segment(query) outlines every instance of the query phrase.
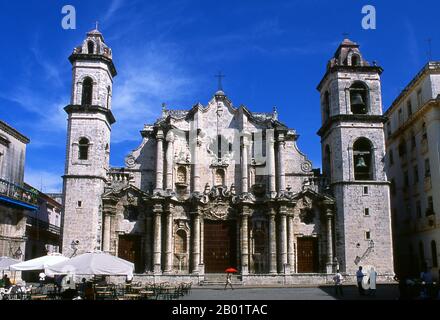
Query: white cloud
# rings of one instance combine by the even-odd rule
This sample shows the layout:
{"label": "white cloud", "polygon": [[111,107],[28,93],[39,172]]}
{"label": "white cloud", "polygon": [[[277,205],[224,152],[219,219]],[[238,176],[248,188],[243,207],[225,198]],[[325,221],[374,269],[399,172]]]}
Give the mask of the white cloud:
{"label": "white cloud", "polygon": [[407,46],[409,55],[414,66],[414,67],[419,68],[420,64],[421,64],[419,48],[418,39],[415,28],[414,27],[410,21],[406,18],[404,21],[404,26],[406,30],[407,40]]}
{"label": "white cloud", "polygon": [[104,23],[106,23],[111,20],[116,12],[122,7],[123,3],[123,1],[121,0],[112,0],[108,8],[104,14],[101,21]]}
{"label": "white cloud", "polygon": [[53,193],[62,192],[62,181],[61,174],[56,173],[43,170],[35,170],[28,168],[25,171],[25,182],[37,189],[45,193]]}
{"label": "white cloud", "polygon": [[66,115],[63,109],[70,100],[67,95],[63,96],[53,96],[49,93],[40,91],[34,88],[32,89],[26,86],[18,86],[8,92],[0,92],[0,97],[6,100],[14,102],[18,104],[26,110],[35,114],[35,117],[29,117],[28,120],[38,131],[49,132],[56,132],[60,133],[66,129]]}
{"label": "white cloud", "polygon": [[143,128],[143,124],[154,122],[160,114],[163,101],[168,104],[179,103],[183,98],[195,93],[197,80],[179,64],[178,49],[171,45],[151,45],[145,48],[133,50],[119,56],[118,60],[122,62],[119,68],[119,76],[115,79],[113,93],[113,110],[117,123],[113,126],[112,142],[140,140],[139,130]]}

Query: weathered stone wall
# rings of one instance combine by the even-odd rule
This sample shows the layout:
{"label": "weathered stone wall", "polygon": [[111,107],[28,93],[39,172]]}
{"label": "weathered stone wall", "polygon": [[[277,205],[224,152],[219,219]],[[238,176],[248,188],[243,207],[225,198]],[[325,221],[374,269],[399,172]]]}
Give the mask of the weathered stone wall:
{"label": "weathered stone wall", "polygon": [[[83,253],[92,250],[101,249],[101,204],[102,202],[101,197],[104,191],[104,184],[102,179],[96,178],[89,178],[73,177],[71,178],[65,178],[64,182],[65,186],[65,212],[63,220],[64,229],[63,234],[63,255],[70,256],[73,252],[71,245],[72,241],[79,241],[78,249],[77,253]],[[80,207],[78,201],[82,202]]]}
{"label": "weathered stone wall", "polygon": [[[23,186],[25,160],[26,152],[26,146],[29,140],[20,133],[2,121],[0,121],[0,178],[12,184]],[[25,254],[25,247],[26,215],[25,209],[16,208],[3,202],[0,206],[0,256],[8,256],[12,257],[16,252],[19,247],[23,253],[20,258],[24,258]],[[6,192],[8,186],[2,184],[2,192]]]}
{"label": "weathered stone wall", "polygon": [[[73,65],[73,80],[71,104],[76,105],[81,105],[82,101],[82,96],[83,82],[86,77],[92,78],[93,82],[93,86],[92,105],[96,105],[111,109],[111,94],[113,80],[108,68],[107,63],[94,61],[76,61]],[[110,87],[110,97],[108,93]]]}
{"label": "weathered stone wall", "polygon": [[[107,154],[110,142],[110,126],[103,114],[73,114],[69,115],[68,151],[66,162],[66,174],[71,175],[98,176],[107,179],[107,172],[109,167]],[[89,141],[88,160],[79,160],[79,140],[86,137]]]}
{"label": "weathered stone wall", "polygon": [[0,122],[0,178],[1,178],[15,184],[19,185],[23,184],[26,149],[26,145],[28,141],[22,140],[27,138],[21,136],[18,132],[15,135],[15,129],[11,128],[6,123]]}
{"label": "weathered stone wall", "polygon": [[17,209],[3,205],[0,205],[0,256],[7,256],[11,257],[14,255],[18,248],[20,248],[22,252],[24,258],[25,249],[24,242],[25,244],[26,218],[25,211],[21,209]]}

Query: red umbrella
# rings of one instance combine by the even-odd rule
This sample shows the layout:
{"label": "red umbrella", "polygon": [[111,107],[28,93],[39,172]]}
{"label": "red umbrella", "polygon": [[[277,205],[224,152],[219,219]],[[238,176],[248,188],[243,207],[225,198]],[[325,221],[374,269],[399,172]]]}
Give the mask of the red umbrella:
{"label": "red umbrella", "polygon": [[238,270],[234,268],[230,267],[231,268],[228,268],[224,271],[227,273],[234,273],[238,272]]}

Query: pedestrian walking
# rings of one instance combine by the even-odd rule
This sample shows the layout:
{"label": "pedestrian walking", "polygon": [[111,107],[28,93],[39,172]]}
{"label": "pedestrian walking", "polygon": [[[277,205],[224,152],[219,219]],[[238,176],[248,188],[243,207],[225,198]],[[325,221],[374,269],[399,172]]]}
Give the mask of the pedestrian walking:
{"label": "pedestrian walking", "polygon": [[420,277],[422,284],[422,289],[420,295],[422,299],[428,299],[432,297],[432,293],[433,279],[432,275],[427,265],[425,264],[423,268],[423,270],[420,275]]}
{"label": "pedestrian walking", "polygon": [[375,267],[371,267],[370,273],[369,276],[370,289],[369,293],[371,296],[375,296],[376,294],[376,285],[377,273],[374,268]]}
{"label": "pedestrian walking", "polygon": [[362,286],[362,281],[364,276],[365,276],[363,272],[362,271],[362,266],[359,266],[359,268],[357,272],[356,273],[357,282],[359,294],[363,296],[364,294],[365,296],[365,292]]}
{"label": "pedestrian walking", "polygon": [[339,293],[343,298],[343,291],[342,284],[343,278],[339,270],[337,270],[336,274],[333,279],[335,283],[335,294],[337,297]]}
{"label": "pedestrian walking", "polygon": [[436,293],[437,293],[436,298],[438,300],[440,300],[440,268],[438,271],[437,283],[436,290],[437,290]]}
{"label": "pedestrian walking", "polygon": [[230,285],[230,286],[233,291],[232,280],[232,275],[231,273],[227,273],[225,288],[224,289],[226,290],[228,285]]}

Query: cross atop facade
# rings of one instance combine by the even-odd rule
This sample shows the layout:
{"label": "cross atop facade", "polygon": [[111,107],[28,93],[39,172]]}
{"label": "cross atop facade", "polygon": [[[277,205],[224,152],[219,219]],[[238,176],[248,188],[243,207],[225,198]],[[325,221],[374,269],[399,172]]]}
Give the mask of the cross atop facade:
{"label": "cross atop facade", "polygon": [[99,23],[97,20],[95,23],[95,30],[98,30],[99,24]]}
{"label": "cross atop facade", "polygon": [[221,70],[217,75],[214,76],[217,78],[218,78],[218,90],[221,91],[223,90],[222,85],[222,78],[226,77],[224,76],[226,75],[222,74]]}

